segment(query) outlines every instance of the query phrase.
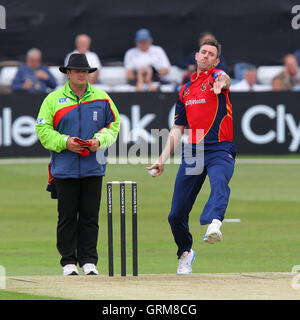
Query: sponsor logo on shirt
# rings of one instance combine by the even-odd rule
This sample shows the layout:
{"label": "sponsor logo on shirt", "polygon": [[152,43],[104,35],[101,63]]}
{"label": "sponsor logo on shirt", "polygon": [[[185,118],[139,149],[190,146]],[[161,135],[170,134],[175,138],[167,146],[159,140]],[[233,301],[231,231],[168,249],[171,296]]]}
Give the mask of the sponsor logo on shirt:
{"label": "sponsor logo on shirt", "polygon": [[206,103],[206,99],[202,98],[204,99],[194,99],[188,100],[185,102],[185,106],[200,104],[202,104]]}
{"label": "sponsor logo on shirt", "polygon": [[58,101],[60,103],[66,103],[70,101],[70,99],[68,98],[59,98]]}
{"label": "sponsor logo on shirt", "polygon": [[36,124],[45,124],[45,119],[43,118],[39,118],[36,120]]}

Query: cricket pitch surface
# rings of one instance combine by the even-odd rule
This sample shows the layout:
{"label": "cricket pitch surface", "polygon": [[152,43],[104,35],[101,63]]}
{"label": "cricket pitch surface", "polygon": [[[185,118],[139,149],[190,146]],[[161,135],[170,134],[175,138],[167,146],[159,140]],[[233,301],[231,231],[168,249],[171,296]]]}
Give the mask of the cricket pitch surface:
{"label": "cricket pitch surface", "polygon": [[69,299],[92,300],[177,300],[189,299],[194,300],[265,300],[286,300],[300,300],[300,289],[295,288],[292,283],[295,273],[271,272],[266,273],[202,274],[183,275],[157,274],[150,275],[142,274],[137,277],[130,276],[124,277],[118,276],[110,277],[102,275],[98,276],[10,276],[6,277],[6,290],[11,291],[41,295],[60,297]]}

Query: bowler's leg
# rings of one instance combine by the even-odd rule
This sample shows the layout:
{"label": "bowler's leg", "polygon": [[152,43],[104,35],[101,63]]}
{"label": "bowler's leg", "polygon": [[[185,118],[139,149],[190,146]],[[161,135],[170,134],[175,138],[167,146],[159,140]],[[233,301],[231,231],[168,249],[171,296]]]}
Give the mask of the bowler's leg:
{"label": "bowler's leg", "polygon": [[192,247],[192,236],[189,231],[189,227],[188,223],[189,219],[189,214],[192,209],[193,205],[198,194],[205,179],[206,175],[206,170],[200,175],[186,175],[186,167],[183,165],[181,165],[176,178],[172,202],[172,206],[171,211],[168,218],[174,238],[178,248],[177,254],[179,259],[184,251],[189,251]]}
{"label": "bowler's leg", "polygon": [[228,185],[233,174],[235,161],[233,158],[228,157],[228,153],[222,151],[207,167],[207,171],[209,178],[211,187],[211,191],[209,199],[205,206],[200,218],[201,225],[210,224],[214,218],[223,221],[225,212],[229,201],[230,189]]}

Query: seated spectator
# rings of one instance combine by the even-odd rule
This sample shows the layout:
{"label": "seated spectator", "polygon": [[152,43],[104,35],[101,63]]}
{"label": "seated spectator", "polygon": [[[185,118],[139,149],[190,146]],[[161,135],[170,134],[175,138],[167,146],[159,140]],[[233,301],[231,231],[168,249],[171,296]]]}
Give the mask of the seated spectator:
{"label": "seated spectator", "polygon": [[54,89],[56,86],[56,80],[45,65],[42,65],[42,54],[40,50],[36,48],[32,48],[27,52],[26,59],[26,63],[19,67],[11,86],[13,91],[21,91],[31,93],[44,93],[49,92],[49,89]]}
{"label": "seated spectator", "polygon": [[257,72],[255,67],[251,66],[250,66],[248,67],[247,67],[244,73],[243,80],[231,86],[230,89],[232,91],[244,92],[257,91],[266,91],[270,90],[270,86],[262,85],[257,83]]}
{"label": "seated spectator", "polygon": [[64,63],[65,67],[67,65],[69,58],[71,54],[76,53],[85,54],[87,58],[89,65],[93,68],[97,68],[97,71],[93,73],[89,74],[89,82],[93,84],[95,84],[99,83],[99,79],[101,67],[102,67],[101,62],[97,54],[97,53],[90,51],[91,42],[91,38],[88,35],[84,34],[80,34],[76,36],[75,41],[75,45],[76,49],[66,55]]}
{"label": "seated spectator", "polygon": [[278,76],[275,76],[272,80],[272,90],[275,91],[281,91],[285,90],[284,82],[282,77],[277,75]]}
{"label": "seated spectator", "polygon": [[129,84],[136,86],[136,91],[140,91],[143,90],[145,84],[148,85],[150,91],[154,91],[158,88],[152,83],[155,81],[164,82],[164,76],[168,74],[170,69],[170,62],[163,48],[152,44],[152,38],[148,29],[139,29],[136,33],[135,39],[136,47],[127,50],[124,57],[124,66],[126,70],[126,76]]}
{"label": "seated spectator", "polygon": [[[195,56],[196,52],[200,49],[197,49],[188,55],[179,60],[176,64],[179,68],[184,69],[188,70],[187,71],[183,78],[182,83],[187,83],[185,82],[189,81],[191,75],[196,71],[197,67]],[[198,42],[198,47],[202,46],[201,45],[205,40],[212,39],[216,40],[215,36],[209,32],[203,32],[202,34],[201,32]],[[227,66],[225,58],[221,54],[220,58],[220,62],[216,68],[224,70],[226,73]]]}
{"label": "seated spectator", "polygon": [[297,60],[299,66],[300,64],[300,49],[299,49],[295,51],[294,54]]}
{"label": "seated spectator", "polygon": [[298,63],[296,58],[295,55],[291,54],[287,54],[284,58],[283,60],[284,64],[284,69],[279,75],[283,80],[285,90],[293,90],[294,87],[299,85],[300,83],[300,71]]}

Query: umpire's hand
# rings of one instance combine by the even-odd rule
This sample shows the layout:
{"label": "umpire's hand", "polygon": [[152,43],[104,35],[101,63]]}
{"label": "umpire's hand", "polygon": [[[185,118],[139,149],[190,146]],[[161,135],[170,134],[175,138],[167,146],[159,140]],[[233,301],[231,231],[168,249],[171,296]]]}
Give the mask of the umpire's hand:
{"label": "umpire's hand", "polygon": [[92,152],[96,152],[99,149],[100,145],[100,143],[98,139],[91,139],[89,140],[88,140],[91,144],[92,145],[87,148]]}
{"label": "umpire's hand", "polygon": [[80,144],[74,141],[74,138],[76,137],[69,137],[66,144],[68,150],[72,152],[80,154],[85,148]]}

